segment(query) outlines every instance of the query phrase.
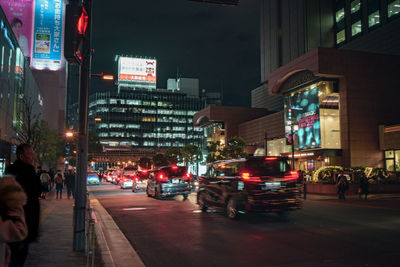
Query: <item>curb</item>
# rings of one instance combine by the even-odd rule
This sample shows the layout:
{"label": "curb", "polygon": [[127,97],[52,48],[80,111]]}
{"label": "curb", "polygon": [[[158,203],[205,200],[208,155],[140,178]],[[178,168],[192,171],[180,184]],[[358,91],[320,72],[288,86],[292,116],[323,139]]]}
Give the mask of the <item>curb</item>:
{"label": "curb", "polygon": [[99,250],[104,266],[114,266],[112,267],[127,266],[140,267],[145,266],[137,253],[108,213],[97,199],[92,196],[89,197],[91,207],[93,208],[96,222],[95,225],[95,232]]}

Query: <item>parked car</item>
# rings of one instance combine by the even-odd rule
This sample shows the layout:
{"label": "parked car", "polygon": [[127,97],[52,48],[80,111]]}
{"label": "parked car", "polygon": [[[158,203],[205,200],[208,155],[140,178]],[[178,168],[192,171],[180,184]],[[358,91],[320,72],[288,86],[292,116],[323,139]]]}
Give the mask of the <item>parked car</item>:
{"label": "parked car", "polygon": [[99,178],[96,172],[88,172],[87,177],[87,185],[99,185],[100,183]]}
{"label": "parked car", "polygon": [[154,170],[150,175],[147,183],[146,192],[148,196],[152,196],[160,199],[169,196],[182,195],[186,200],[190,192],[191,188],[190,187],[191,177],[188,173],[186,167],[173,165],[175,166],[168,166],[160,167]]}
{"label": "parked car", "polygon": [[141,190],[145,191],[147,186],[147,184],[151,171],[147,170],[140,170],[142,171],[137,171],[136,174],[132,180],[132,191],[136,193],[137,191]]}
{"label": "parked car", "polygon": [[300,191],[296,182],[299,176],[296,171],[291,170],[287,157],[251,157],[247,159],[239,159],[218,161],[210,165],[205,176],[199,180],[199,190],[197,196],[197,202],[201,210],[206,211],[208,207],[215,207],[225,210],[227,217],[234,219],[241,213],[252,212],[277,212],[282,216],[286,216],[288,211],[301,208]]}

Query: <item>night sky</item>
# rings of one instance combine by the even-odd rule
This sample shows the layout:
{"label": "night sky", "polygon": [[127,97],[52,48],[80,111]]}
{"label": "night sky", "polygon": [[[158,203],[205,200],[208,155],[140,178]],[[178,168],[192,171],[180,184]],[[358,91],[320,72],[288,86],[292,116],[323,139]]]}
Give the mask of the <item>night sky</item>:
{"label": "night sky", "polygon": [[210,92],[223,91],[224,105],[250,106],[250,92],[260,83],[259,4],[259,0],[242,0],[238,6],[230,6],[195,2],[183,0],[98,0],[93,2],[93,10],[92,47],[96,50],[92,60],[92,73],[113,72],[115,67],[113,58],[118,54],[157,58],[157,88],[166,88],[167,78],[177,78],[177,71],[180,77],[191,78],[200,78],[200,88]]}

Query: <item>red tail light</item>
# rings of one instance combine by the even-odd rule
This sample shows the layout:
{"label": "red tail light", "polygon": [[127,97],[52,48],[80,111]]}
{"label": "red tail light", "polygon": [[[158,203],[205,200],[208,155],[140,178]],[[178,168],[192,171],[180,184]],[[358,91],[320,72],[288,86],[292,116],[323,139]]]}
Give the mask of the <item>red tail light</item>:
{"label": "red tail light", "polygon": [[159,181],[164,182],[168,181],[168,176],[164,175],[166,174],[160,173],[157,178],[158,180]]}
{"label": "red tail light", "polygon": [[279,158],[275,157],[267,157],[266,156],[265,161],[277,160]]}
{"label": "red tail light", "polygon": [[247,181],[253,181],[257,182],[261,181],[260,177],[250,176],[252,175],[248,172],[243,172],[241,175],[242,180]]}
{"label": "red tail light", "polygon": [[289,173],[285,174],[284,179],[288,181],[291,180],[295,180],[299,178],[299,175],[297,171],[290,171]]}
{"label": "red tail light", "polygon": [[147,170],[142,170],[142,173],[146,174],[147,172]]}
{"label": "red tail light", "polygon": [[187,171],[183,177],[185,180],[191,180],[192,178],[191,173],[190,175]]}
{"label": "red tail light", "polygon": [[178,169],[178,166],[174,165],[175,166],[172,166],[173,171],[174,170]]}

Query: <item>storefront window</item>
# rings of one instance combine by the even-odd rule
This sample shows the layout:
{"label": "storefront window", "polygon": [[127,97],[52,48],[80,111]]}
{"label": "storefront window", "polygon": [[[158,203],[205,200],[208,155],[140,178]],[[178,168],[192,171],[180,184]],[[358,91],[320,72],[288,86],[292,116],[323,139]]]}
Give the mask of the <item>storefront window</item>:
{"label": "storefront window", "polygon": [[[372,27],[380,23],[380,19],[379,10],[378,10],[373,13],[369,15],[368,19],[369,27]],[[361,22],[360,24],[360,30],[361,28]]]}
{"label": "storefront window", "polygon": [[400,172],[400,150],[389,150],[385,151],[385,161],[386,169],[389,171],[393,171]]}
{"label": "storefront window", "polygon": [[351,4],[351,14],[355,13],[360,10],[361,5],[361,1],[359,0],[354,0],[356,1],[352,1]]}
{"label": "storefront window", "polygon": [[388,4],[388,16],[389,18],[395,15],[400,13],[400,0],[396,0],[394,1],[393,1],[389,3]]}
{"label": "storefront window", "polygon": [[396,150],[395,153],[395,170],[396,172],[400,172],[400,150]]}
{"label": "storefront window", "polygon": [[354,36],[358,34],[362,31],[361,20],[358,21],[352,24],[352,36]]}

